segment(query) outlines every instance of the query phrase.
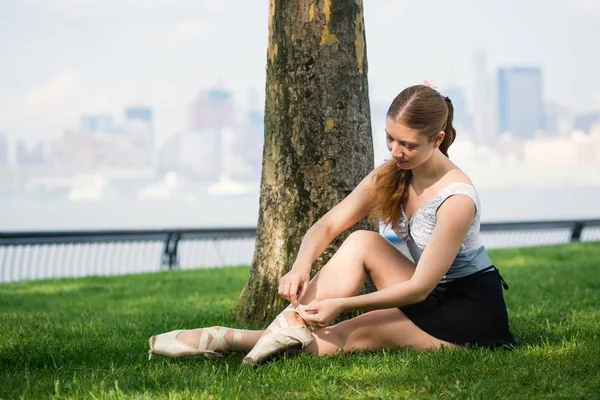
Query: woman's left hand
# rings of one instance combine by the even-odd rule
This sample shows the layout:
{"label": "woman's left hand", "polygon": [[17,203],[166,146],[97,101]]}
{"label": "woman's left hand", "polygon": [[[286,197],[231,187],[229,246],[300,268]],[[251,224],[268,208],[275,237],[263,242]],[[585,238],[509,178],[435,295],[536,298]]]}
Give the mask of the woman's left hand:
{"label": "woman's left hand", "polygon": [[313,301],[306,305],[300,304],[297,308],[301,317],[314,329],[320,329],[327,326],[338,317],[343,310],[342,306],[341,299],[325,299],[318,301]]}

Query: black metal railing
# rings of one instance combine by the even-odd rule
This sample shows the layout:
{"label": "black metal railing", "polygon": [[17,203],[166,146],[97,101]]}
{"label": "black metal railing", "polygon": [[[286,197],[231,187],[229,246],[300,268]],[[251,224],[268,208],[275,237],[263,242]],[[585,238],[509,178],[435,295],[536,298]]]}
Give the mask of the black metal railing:
{"label": "black metal railing", "polygon": [[155,271],[180,268],[196,268],[227,265],[249,264],[248,255],[252,256],[256,227],[246,228],[136,230],[84,231],[32,232],[0,232],[0,282],[56,277],[123,274]]}
{"label": "black metal railing", "polygon": [[[35,232],[0,232],[0,282],[45,278],[125,274],[181,268],[197,268],[230,265],[251,264],[254,248],[256,227],[243,228],[132,230]],[[600,220],[572,220],[568,221],[550,221],[481,223],[482,242],[489,248],[513,247],[546,244],[555,244],[576,241],[600,241]],[[402,250],[406,251],[405,244],[391,231],[383,235]]]}

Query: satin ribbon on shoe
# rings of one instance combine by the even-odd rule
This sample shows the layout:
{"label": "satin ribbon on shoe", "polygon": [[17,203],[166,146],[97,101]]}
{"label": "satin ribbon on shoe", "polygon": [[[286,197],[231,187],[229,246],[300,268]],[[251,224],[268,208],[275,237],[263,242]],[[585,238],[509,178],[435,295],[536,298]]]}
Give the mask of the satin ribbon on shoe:
{"label": "satin ribbon on shoe", "polygon": [[[238,329],[233,329],[233,337],[232,346],[227,343],[225,336],[231,328],[223,327],[217,330],[215,327],[203,328],[198,348],[195,348],[184,343],[177,339],[177,335],[184,330],[177,330],[154,336],[149,339],[149,361],[153,355],[160,355],[175,358],[184,357],[203,356],[209,358],[217,358],[230,351],[233,345],[238,347],[241,340],[241,333]],[[207,346],[209,335],[213,338]]]}
{"label": "satin ribbon on shoe", "polygon": [[313,337],[307,325],[301,326],[290,326],[282,313],[288,310],[298,313],[296,309],[286,309],[276,317],[275,321],[279,322],[279,326],[275,325],[270,331],[261,337],[250,352],[246,355],[241,364],[256,364],[267,359],[271,356],[282,351],[286,350],[292,346],[300,345],[302,349],[313,342]]}

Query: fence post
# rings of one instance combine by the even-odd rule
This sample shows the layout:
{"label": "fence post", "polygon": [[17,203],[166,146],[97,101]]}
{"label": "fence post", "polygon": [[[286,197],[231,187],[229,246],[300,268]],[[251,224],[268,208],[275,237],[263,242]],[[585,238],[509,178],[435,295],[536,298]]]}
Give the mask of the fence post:
{"label": "fence post", "polygon": [[579,222],[575,222],[571,237],[571,242],[578,241],[580,240],[580,238],[582,231],[584,227],[584,223],[580,221]]}
{"label": "fence post", "polygon": [[167,266],[170,271],[179,267],[177,249],[178,251],[178,243],[181,237],[181,234],[177,232],[174,232],[169,234],[165,242],[164,250],[161,265],[163,267]]}

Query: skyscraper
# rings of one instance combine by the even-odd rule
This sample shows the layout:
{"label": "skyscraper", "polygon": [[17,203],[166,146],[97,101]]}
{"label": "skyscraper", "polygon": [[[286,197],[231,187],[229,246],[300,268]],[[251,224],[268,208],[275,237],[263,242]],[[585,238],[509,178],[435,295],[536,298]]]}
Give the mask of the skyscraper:
{"label": "skyscraper", "polygon": [[43,165],[45,162],[45,157],[44,144],[40,141],[35,143],[32,148],[29,148],[23,140],[19,140],[16,145],[16,152],[17,164],[21,166],[24,165]]}
{"label": "skyscraper", "polygon": [[488,67],[487,56],[484,51],[478,51],[474,54],[473,61],[474,81],[473,106],[472,127],[474,139],[477,144],[491,145],[497,137],[498,131],[496,121],[496,116],[497,110],[494,79],[488,75]]}
{"label": "skyscraper", "polygon": [[81,117],[80,122],[80,129],[88,132],[95,133],[116,133],[118,130],[111,115],[105,114],[95,114],[93,115],[85,115]]}
{"label": "skyscraper", "polygon": [[542,84],[541,71],[539,68],[513,67],[511,68],[502,68],[498,70],[498,94],[499,128],[500,132],[509,132],[517,138],[525,139],[529,139],[534,137],[536,130],[544,128],[544,114],[542,98]]}
{"label": "skyscraper", "polygon": [[217,179],[224,174],[230,173],[231,165],[223,165],[230,162],[236,158],[232,144],[231,136],[237,134],[232,130],[236,127],[235,121],[233,97],[233,93],[223,88],[219,87],[201,91],[189,109],[189,131],[184,134],[182,138],[182,162],[190,171],[195,172],[195,179]]}
{"label": "skyscraper", "polygon": [[559,136],[563,137],[567,136],[571,133],[573,126],[573,117],[571,111],[565,106],[556,102],[548,102],[545,106],[544,130],[547,136]]}
{"label": "skyscraper", "polygon": [[190,128],[193,130],[200,130],[208,128],[217,129],[233,126],[234,116],[233,93],[221,88],[215,88],[200,92],[195,102],[190,106]]}
{"label": "skyscraper", "polygon": [[8,164],[8,145],[5,134],[0,133],[0,166],[7,166]]}
{"label": "skyscraper", "polygon": [[486,54],[482,51],[477,51],[473,57],[474,82],[473,105],[473,123],[475,131],[478,133],[484,130],[485,104],[488,98],[487,87],[487,65]]}
{"label": "skyscraper", "polygon": [[574,123],[574,128],[585,132],[589,133],[594,125],[600,125],[600,112],[591,112],[591,113],[576,115]]}
{"label": "skyscraper", "polygon": [[140,105],[133,106],[130,106],[125,109],[124,132],[134,146],[141,152],[140,155],[144,152],[148,158],[152,159],[156,156],[155,151],[155,135],[153,127],[153,118],[152,109],[146,106]]}
{"label": "skyscraper", "polygon": [[149,124],[152,124],[152,109],[148,107],[142,106],[132,106],[125,109],[125,120],[136,120],[143,121]]}

